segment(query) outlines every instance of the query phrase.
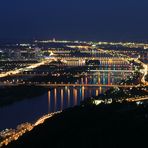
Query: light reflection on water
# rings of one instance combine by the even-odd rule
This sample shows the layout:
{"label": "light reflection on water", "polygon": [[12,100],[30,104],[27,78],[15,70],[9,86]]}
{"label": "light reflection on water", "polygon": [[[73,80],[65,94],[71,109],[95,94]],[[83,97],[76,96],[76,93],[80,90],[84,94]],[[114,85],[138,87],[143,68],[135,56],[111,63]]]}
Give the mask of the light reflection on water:
{"label": "light reflection on water", "polygon": [[[0,125],[0,130],[7,128],[14,128],[19,124],[23,123],[24,122],[32,122],[36,120],[43,115],[49,113],[65,109],[80,104],[80,102],[87,98],[92,96],[96,96],[102,93],[109,88],[105,87],[70,87],[64,86],[66,87],[60,87],[54,88],[47,92],[43,95],[38,97],[36,97],[33,99],[29,99],[23,100],[7,106],[5,107],[0,108],[0,118],[1,116]],[[78,80],[77,79],[77,83],[94,84],[115,84],[121,80],[122,78],[126,78],[129,73],[117,72],[101,72],[93,74],[92,74],[85,76],[84,76]]]}
{"label": "light reflection on water", "polygon": [[[79,105],[81,101],[88,98],[92,96],[97,96],[102,93],[108,89],[107,87],[70,87],[64,86],[66,87],[61,87],[53,88],[52,90],[48,91],[48,111],[51,112],[62,110],[66,108],[71,107],[77,105]],[[79,80],[77,80],[77,83],[86,84],[109,84],[107,85],[113,84],[117,84],[121,79],[122,78],[126,78],[129,73],[114,73],[116,74],[109,72],[105,73],[98,73],[96,76],[96,74],[84,76]]]}
{"label": "light reflection on water", "polygon": [[92,96],[96,96],[100,94],[106,90],[107,90],[107,87],[101,88],[103,87],[90,87],[92,88],[86,87],[66,87],[68,86],[64,87],[54,88],[53,90],[49,90],[48,93],[48,112],[50,113],[56,111],[62,110],[67,108],[70,107],[75,106],[80,104],[80,102],[87,98]]}

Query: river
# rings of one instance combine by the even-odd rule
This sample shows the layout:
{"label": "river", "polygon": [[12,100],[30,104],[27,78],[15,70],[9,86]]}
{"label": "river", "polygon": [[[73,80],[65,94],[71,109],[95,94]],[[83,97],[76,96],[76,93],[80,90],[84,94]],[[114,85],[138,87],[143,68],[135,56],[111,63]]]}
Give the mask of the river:
{"label": "river", "polygon": [[[108,89],[108,87],[68,87],[64,86],[66,87],[60,87],[54,88],[40,96],[32,98],[33,99],[26,99],[0,108],[0,131],[6,128],[16,128],[17,125],[26,122],[35,122],[37,119],[46,114],[49,113],[61,110],[81,104],[80,103],[80,102],[92,96],[96,96],[102,93]],[[82,78],[77,81],[77,83],[94,84],[117,84],[121,79],[126,78],[129,74],[130,76],[130,72],[118,72],[120,71],[105,72],[101,71],[103,72],[87,72]],[[115,66],[115,70],[121,70],[121,66],[117,66],[116,68]]]}

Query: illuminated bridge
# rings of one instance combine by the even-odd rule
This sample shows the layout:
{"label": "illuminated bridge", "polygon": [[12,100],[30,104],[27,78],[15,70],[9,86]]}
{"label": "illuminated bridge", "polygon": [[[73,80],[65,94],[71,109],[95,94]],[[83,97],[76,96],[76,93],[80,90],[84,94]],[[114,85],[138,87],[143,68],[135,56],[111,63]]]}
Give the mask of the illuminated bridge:
{"label": "illuminated bridge", "polygon": [[136,85],[119,85],[117,84],[118,85],[110,84],[80,84],[74,83],[76,84],[67,83],[69,84],[61,83],[58,84],[54,83],[47,83],[49,84],[43,83],[38,84],[32,83],[27,84],[19,83],[0,83],[0,86],[18,86],[22,85],[27,86],[34,86],[49,87],[67,87],[65,86],[70,87],[121,87],[128,88],[138,86]]}
{"label": "illuminated bridge", "polygon": [[[45,73],[39,73],[41,74],[34,72],[31,72],[27,73],[19,73],[12,76],[25,76],[26,78],[26,76],[30,77],[31,75],[31,77],[36,76],[48,76],[49,73],[47,72],[48,73],[43,72]],[[133,70],[118,70],[108,69],[106,70],[87,70],[90,72],[114,72],[121,73],[119,72],[124,73],[131,73],[135,71]],[[94,74],[78,74],[79,76],[88,75],[97,75],[98,73]]]}
{"label": "illuminated bridge", "polygon": [[62,83],[64,84],[38,84],[35,86],[49,87],[66,87],[64,86],[71,87],[123,87],[127,88],[132,87],[137,85],[114,85],[100,84],[66,84]]}

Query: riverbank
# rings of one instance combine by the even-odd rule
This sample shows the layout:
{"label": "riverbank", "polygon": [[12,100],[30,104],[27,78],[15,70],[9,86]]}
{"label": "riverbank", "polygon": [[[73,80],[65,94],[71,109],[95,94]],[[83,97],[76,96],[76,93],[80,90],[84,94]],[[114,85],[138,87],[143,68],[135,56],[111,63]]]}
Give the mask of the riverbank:
{"label": "riverbank", "polygon": [[14,103],[14,102],[22,100],[28,98],[26,99],[30,99],[34,97],[39,96],[45,93],[48,89],[43,87],[27,86],[19,85],[21,86],[8,87],[0,88],[0,107],[1,107]]}
{"label": "riverbank", "polygon": [[136,146],[143,147],[147,147],[147,139],[146,135],[148,131],[148,104],[137,105],[134,103],[113,103],[109,105],[102,104],[98,106],[89,106],[85,107],[84,105],[79,107],[71,108],[64,111],[60,114],[58,114],[47,120],[42,124],[36,127],[30,132],[25,134],[16,141],[11,143],[6,148],[22,148],[31,147],[31,148],[35,147],[39,148],[46,147],[62,148],[77,147],[94,148],[98,147],[109,148],[107,147],[113,148],[118,147],[122,148],[127,147],[132,147]]}
{"label": "riverbank", "polygon": [[[0,87],[0,107],[5,106],[6,106],[15,102],[23,100],[27,98],[28,99],[29,99],[40,96],[47,92],[47,91],[52,89],[52,87],[48,88],[46,87],[36,86],[34,83],[34,81],[39,84],[41,83],[48,84],[49,80],[51,84],[52,83],[70,83],[68,82],[74,83],[81,78],[77,77],[75,77],[70,74],[68,75],[55,73],[56,74],[48,74],[47,76],[39,77],[41,76],[36,76],[29,79],[24,82],[24,84],[17,85],[15,86],[10,86]],[[33,83],[32,85],[29,83]],[[10,77],[11,79],[13,78],[11,77]],[[5,77],[4,79],[6,79]]]}

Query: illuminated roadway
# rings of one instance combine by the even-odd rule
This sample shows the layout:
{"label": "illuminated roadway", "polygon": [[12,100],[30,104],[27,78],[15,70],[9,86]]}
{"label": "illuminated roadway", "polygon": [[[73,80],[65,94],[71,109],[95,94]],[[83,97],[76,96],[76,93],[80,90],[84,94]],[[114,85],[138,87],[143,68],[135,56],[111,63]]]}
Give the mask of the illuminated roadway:
{"label": "illuminated roadway", "polygon": [[24,134],[27,132],[31,131],[32,129],[40,124],[43,124],[44,123],[46,119],[48,119],[52,117],[56,114],[58,114],[62,112],[60,111],[57,112],[49,114],[46,115],[37,120],[33,125],[25,128],[26,129],[22,128],[24,129],[18,131],[14,134],[13,134],[7,138],[5,139],[1,142],[0,143],[0,147],[4,146],[5,144],[5,146],[12,142],[13,141],[18,140],[18,138],[19,138]]}
{"label": "illuminated roadway", "polygon": [[14,76],[26,76],[24,77],[28,76],[32,76],[30,77],[35,76],[48,76],[48,74],[42,74],[30,73],[27,74],[23,73],[17,73],[19,74],[14,74]]}
{"label": "illuminated roadway", "polygon": [[30,84],[24,83],[26,84],[20,83],[0,83],[0,86],[19,86],[23,85],[28,86],[34,86],[49,87],[66,87],[64,86],[71,87],[122,87],[127,88],[136,86],[138,85],[118,85],[114,84],[116,85],[112,84],[111,85],[105,84],[81,84],[73,83],[75,84],[67,83],[69,84],[61,83],[58,84],[54,83],[47,83],[49,84],[44,83],[46,84],[42,83],[44,84],[40,83],[39,84],[33,83],[28,83]]}
{"label": "illuminated roadway", "polygon": [[121,58],[115,57],[90,57],[92,56],[87,57],[83,56],[84,57],[55,57],[59,60],[83,60],[81,61],[86,60],[92,59],[95,60],[106,60],[113,59],[111,60],[121,61]]}
{"label": "illuminated roadway", "polygon": [[15,75],[25,71],[28,70],[36,68],[42,65],[44,65],[48,63],[52,62],[53,59],[48,60],[50,59],[42,61],[41,62],[30,65],[27,67],[21,68],[14,70],[9,71],[5,73],[1,73],[0,76],[0,78],[6,77],[11,75]]}
{"label": "illuminated roadway", "polygon": [[88,71],[97,72],[129,72],[130,73],[135,71],[133,70],[113,70],[107,69],[109,70],[90,70]]}
{"label": "illuminated roadway", "polygon": [[66,87],[64,86],[71,87],[122,87],[127,88],[137,86],[135,85],[114,85],[100,84],[64,84],[60,83],[62,84],[38,84],[35,86],[49,87]]}
{"label": "illuminated roadway", "polygon": [[[109,70],[86,70],[89,72],[120,72],[123,73],[121,72],[131,73],[135,71],[133,70],[113,70],[107,69]],[[36,73],[32,72],[34,73],[22,73],[14,74],[14,76],[48,76],[48,74],[47,73],[41,74]],[[80,76],[85,75],[91,75],[89,74],[79,74]],[[90,74],[93,75],[95,74]]]}
{"label": "illuminated roadway", "polygon": [[59,111],[57,112],[56,112],[45,115],[36,121],[33,126],[34,126],[34,127],[39,125],[40,124],[44,123],[45,120],[52,117],[54,115],[62,112],[63,111]]}
{"label": "illuminated roadway", "polygon": [[133,102],[142,101],[148,100],[148,96],[144,96],[146,97],[138,98],[133,98],[125,99],[129,102]]}

